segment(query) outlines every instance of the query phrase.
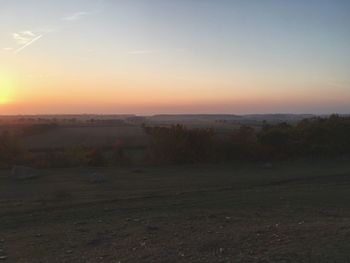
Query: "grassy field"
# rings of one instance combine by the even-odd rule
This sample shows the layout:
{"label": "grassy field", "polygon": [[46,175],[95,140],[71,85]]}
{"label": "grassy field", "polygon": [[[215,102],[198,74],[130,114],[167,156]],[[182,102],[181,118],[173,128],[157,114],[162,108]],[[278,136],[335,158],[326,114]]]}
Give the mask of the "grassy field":
{"label": "grassy field", "polygon": [[66,147],[72,147],[77,145],[81,145],[91,147],[97,147],[110,146],[114,144],[116,140],[120,140],[131,146],[136,145],[145,145],[146,141],[146,136],[141,127],[139,126],[101,127],[97,126],[93,127],[66,127],[62,126],[51,131],[34,135],[24,137],[22,140],[24,146],[29,149],[61,148]]}
{"label": "grassy field", "polygon": [[[271,169],[265,169],[257,164],[223,164],[211,165],[92,169],[86,168],[45,170],[40,177],[28,180],[17,180],[9,177],[10,171],[0,171],[0,258],[7,262],[350,262],[350,163],[343,161],[299,162],[274,164]],[[94,172],[104,175],[106,182],[92,184],[89,179]]]}
{"label": "grassy field", "polygon": [[[100,126],[82,126],[70,127],[60,126],[51,130],[33,135],[25,136],[21,137],[21,142],[25,148],[32,150],[54,148],[74,147],[78,145],[90,147],[98,147],[111,146],[118,140],[123,142],[127,147],[143,146],[141,147],[147,146],[148,138],[141,126],[133,125],[135,126],[112,126],[108,127]],[[236,128],[240,125],[224,125],[220,124],[214,125],[190,123],[186,125],[191,128],[203,128],[214,127],[219,136],[227,136]]]}

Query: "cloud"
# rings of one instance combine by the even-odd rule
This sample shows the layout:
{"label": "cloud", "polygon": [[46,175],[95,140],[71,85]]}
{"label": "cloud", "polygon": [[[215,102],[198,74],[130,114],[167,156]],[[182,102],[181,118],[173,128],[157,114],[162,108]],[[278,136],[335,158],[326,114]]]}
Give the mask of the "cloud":
{"label": "cloud", "polygon": [[43,35],[39,35],[35,37],[25,44],[14,51],[14,53],[18,54],[20,52],[24,49],[32,44],[41,38],[42,38]]}
{"label": "cloud", "polygon": [[128,54],[135,55],[142,54],[140,55],[145,54],[157,53],[157,51],[155,50],[134,50],[136,51],[132,51],[128,52]]}
{"label": "cloud", "polygon": [[128,54],[133,55],[144,55],[158,53],[162,53],[177,52],[181,52],[185,50],[186,49],[174,48],[172,49],[165,49],[143,50],[139,50],[129,51]]}
{"label": "cloud", "polygon": [[[13,52],[17,54],[27,47],[31,45],[40,39],[45,35],[52,32],[56,31],[62,28],[64,26],[58,26],[54,27],[50,26],[45,26],[35,30],[34,31],[28,30],[12,33],[12,37],[15,42],[16,42],[17,46],[18,47],[7,47],[1,49],[4,51]],[[61,20],[66,21],[75,21],[79,20],[88,15],[95,13],[95,12],[80,11],[70,15],[62,18]]]}
{"label": "cloud", "polygon": [[83,11],[79,11],[81,12],[77,12],[73,14],[62,18],[62,20],[67,21],[75,21],[79,20],[88,15],[92,13],[84,11]]}
{"label": "cloud", "polygon": [[5,47],[1,49],[4,51],[13,51],[13,48],[11,47]]}
{"label": "cloud", "polygon": [[38,35],[32,32],[33,31],[26,31],[22,31],[17,33],[13,33],[12,36],[16,43],[20,45],[24,45],[31,41],[38,36]]}
{"label": "cloud", "polygon": [[35,37],[35,35],[32,31],[26,30],[28,31],[23,31],[22,34],[26,36],[33,37]]}
{"label": "cloud", "polygon": [[338,88],[342,88],[347,87],[349,86],[349,82],[345,81],[339,81],[331,80],[333,81],[329,81],[328,84],[330,86],[332,86]]}
{"label": "cloud", "polygon": [[18,53],[41,38],[42,38],[43,35],[42,34],[34,33],[33,31],[27,30],[26,31],[16,32],[17,33],[12,33],[12,36],[17,45],[19,45],[19,47],[17,48],[6,48],[7,51],[14,51],[14,53]]}

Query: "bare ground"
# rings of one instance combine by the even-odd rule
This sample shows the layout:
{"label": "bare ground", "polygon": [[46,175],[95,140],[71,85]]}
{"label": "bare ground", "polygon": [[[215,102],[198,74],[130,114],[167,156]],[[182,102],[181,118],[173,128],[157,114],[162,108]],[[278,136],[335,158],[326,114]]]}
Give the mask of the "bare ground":
{"label": "bare ground", "polygon": [[9,262],[350,262],[350,165],[345,162],[323,162],[319,163],[289,163],[279,164],[268,170],[252,164],[187,166],[179,167],[148,167],[134,169],[120,168],[97,169],[108,177],[105,183],[91,184],[86,176],[95,169],[83,169],[47,170],[40,178],[20,181],[8,178],[8,171],[0,172],[0,261]]}

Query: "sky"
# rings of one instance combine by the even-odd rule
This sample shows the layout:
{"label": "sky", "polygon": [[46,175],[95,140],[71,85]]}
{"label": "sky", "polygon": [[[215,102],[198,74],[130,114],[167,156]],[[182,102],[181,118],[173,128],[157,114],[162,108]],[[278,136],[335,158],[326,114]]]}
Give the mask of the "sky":
{"label": "sky", "polygon": [[61,114],[76,113],[121,114],[130,113],[144,115],[160,113],[230,113],[235,114],[260,113],[350,113],[350,1],[344,0],[112,0],[0,0],[0,114]]}

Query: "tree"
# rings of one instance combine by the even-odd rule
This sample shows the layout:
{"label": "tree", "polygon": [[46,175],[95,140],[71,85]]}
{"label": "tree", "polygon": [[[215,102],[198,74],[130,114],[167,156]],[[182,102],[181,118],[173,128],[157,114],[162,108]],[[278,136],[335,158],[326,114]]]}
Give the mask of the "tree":
{"label": "tree", "polygon": [[12,165],[22,160],[24,156],[24,150],[17,138],[17,137],[11,134],[7,130],[0,135],[0,163],[2,163],[6,165]]}

